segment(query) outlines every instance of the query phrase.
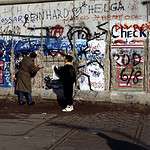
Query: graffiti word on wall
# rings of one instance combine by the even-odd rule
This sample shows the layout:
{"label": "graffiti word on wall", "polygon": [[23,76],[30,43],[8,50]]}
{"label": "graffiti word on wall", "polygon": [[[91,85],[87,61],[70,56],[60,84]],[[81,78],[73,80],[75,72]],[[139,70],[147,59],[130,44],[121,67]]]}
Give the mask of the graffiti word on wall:
{"label": "graffiti word on wall", "polygon": [[114,44],[130,44],[141,43],[142,41],[142,45],[144,40],[147,36],[147,30],[149,30],[150,28],[150,22],[147,23],[139,24],[134,23],[136,24],[116,24],[112,26],[112,36],[114,39]]}
{"label": "graffiti word on wall", "polygon": [[[97,14],[103,13],[105,14],[110,11],[116,12],[117,11],[123,11],[125,10],[125,6],[123,5],[121,1],[117,2],[114,2],[110,4],[107,2],[99,2],[101,1],[94,2],[94,0],[92,5],[92,3],[88,3],[84,1],[82,2],[76,2],[76,6],[74,6],[70,7],[69,2],[67,4],[69,5],[64,4],[59,2],[61,7],[57,7],[59,6],[55,5],[59,3],[53,3],[41,4],[47,9],[39,9],[42,11],[35,10],[37,11],[33,11],[34,9],[29,10],[28,8],[27,11],[26,11],[22,8],[22,10],[20,10],[20,15],[17,11],[16,15],[12,16],[1,16],[0,20],[0,24],[2,25],[6,25],[16,23],[20,23],[24,26],[29,23],[34,23],[38,22],[42,20],[68,20],[66,19],[70,20],[75,17],[78,17],[82,15]],[[33,3],[33,7],[30,5],[31,8],[34,8],[34,4]],[[24,8],[26,8],[29,6],[25,5],[24,5],[25,6]],[[13,8],[15,9],[15,5]],[[23,12],[28,12],[26,13]],[[16,7],[17,9],[17,6]],[[66,7],[67,6],[69,7]]]}
{"label": "graffiti word on wall", "polygon": [[143,74],[143,54],[140,54],[138,50],[137,52],[135,48],[131,49],[127,48],[122,50],[121,50],[116,53],[113,53],[113,59],[115,60],[116,66],[116,76],[119,88],[120,87],[128,87],[141,86],[143,78],[142,76]]}

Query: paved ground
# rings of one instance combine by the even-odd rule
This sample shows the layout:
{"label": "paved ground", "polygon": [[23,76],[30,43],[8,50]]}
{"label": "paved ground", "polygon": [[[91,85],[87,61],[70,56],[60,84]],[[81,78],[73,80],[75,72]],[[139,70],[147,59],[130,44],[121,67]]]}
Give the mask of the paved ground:
{"label": "paved ground", "polygon": [[15,103],[7,100],[2,100],[0,104],[0,150],[150,150],[150,107],[132,104],[133,105],[121,104],[102,103],[96,104],[81,102],[76,102],[74,111],[69,113],[63,112],[58,107],[56,102],[50,102],[38,103],[34,106],[19,106]]}

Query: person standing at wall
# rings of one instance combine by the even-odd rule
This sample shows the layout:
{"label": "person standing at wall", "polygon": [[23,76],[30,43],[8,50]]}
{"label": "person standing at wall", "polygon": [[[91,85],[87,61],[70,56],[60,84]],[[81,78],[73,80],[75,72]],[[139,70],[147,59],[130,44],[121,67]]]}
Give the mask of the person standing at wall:
{"label": "person standing at wall", "polygon": [[54,70],[56,74],[59,78],[61,83],[62,83],[63,91],[63,97],[62,102],[61,102],[63,106],[62,111],[64,112],[68,112],[73,110],[74,109],[73,106],[73,86],[76,80],[76,75],[75,68],[73,66],[73,57],[70,55],[66,55],[64,61],[64,66],[58,67],[56,67],[55,65]]}
{"label": "person standing at wall", "polygon": [[15,94],[17,94],[18,98],[18,103],[19,105],[23,105],[27,102],[24,101],[24,96],[27,101],[28,106],[29,105],[33,105],[36,103],[33,101],[32,100],[31,90],[32,91],[31,79],[36,76],[37,72],[42,68],[44,68],[39,66],[40,65],[35,65],[34,61],[37,56],[38,55],[34,52],[30,53],[28,57],[27,55],[23,57],[22,61],[20,63],[19,68],[15,76]]}

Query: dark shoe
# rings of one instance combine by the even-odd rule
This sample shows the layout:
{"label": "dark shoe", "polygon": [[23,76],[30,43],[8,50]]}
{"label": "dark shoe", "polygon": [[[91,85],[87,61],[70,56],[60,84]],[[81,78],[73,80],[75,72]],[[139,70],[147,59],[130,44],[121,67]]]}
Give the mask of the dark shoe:
{"label": "dark shoe", "polygon": [[29,102],[26,104],[30,105],[34,105],[36,103],[33,101],[29,103]]}
{"label": "dark shoe", "polygon": [[23,105],[27,103],[23,101],[24,102],[18,102],[19,105]]}

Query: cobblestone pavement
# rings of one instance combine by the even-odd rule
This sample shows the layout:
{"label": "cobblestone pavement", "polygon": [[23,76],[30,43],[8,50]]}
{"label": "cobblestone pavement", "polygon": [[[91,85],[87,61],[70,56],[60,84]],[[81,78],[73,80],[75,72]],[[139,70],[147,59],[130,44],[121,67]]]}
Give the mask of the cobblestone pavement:
{"label": "cobblestone pavement", "polygon": [[96,104],[81,102],[82,103],[76,102],[75,105],[75,109],[73,112],[65,113],[61,111],[55,102],[38,103],[34,106],[19,106],[13,102],[2,101],[0,104],[0,150],[150,150],[150,111],[149,106],[145,106],[134,104],[122,104],[100,103]]}

